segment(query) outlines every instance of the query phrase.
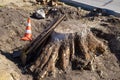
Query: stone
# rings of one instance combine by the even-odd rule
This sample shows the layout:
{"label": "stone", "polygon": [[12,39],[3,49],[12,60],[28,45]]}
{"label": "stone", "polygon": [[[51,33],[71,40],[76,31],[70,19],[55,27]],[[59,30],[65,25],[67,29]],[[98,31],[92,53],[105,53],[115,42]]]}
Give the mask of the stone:
{"label": "stone", "polygon": [[45,11],[42,9],[40,9],[36,11],[33,16],[39,19],[44,19],[46,14],[45,15]]}

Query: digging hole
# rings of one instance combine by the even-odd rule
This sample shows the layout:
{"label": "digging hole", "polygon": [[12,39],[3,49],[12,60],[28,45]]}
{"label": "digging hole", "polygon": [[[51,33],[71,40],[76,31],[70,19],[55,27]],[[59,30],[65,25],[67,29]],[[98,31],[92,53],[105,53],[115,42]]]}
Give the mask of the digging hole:
{"label": "digging hole", "polygon": [[[70,70],[79,70],[83,69],[88,70],[90,69],[90,63],[93,59],[93,56],[97,55],[98,51],[101,55],[102,54],[106,51],[106,45],[104,45],[104,43],[95,37],[91,31],[87,28],[82,28],[81,26],[80,32],[66,33],[56,32],[52,32],[50,38],[45,40],[48,40],[44,46],[43,45],[42,51],[39,46],[35,52],[36,53],[40,52],[40,55],[36,56],[36,60],[32,61],[34,62],[27,68],[30,69],[32,73],[36,75],[33,76],[37,78],[37,80],[38,80],[47,76],[51,75],[55,77],[61,70],[64,72],[66,72]],[[29,54],[27,54],[30,56],[33,56]],[[31,59],[33,59],[32,57]],[[95,43],[97,44],[94,44]],[[92,53],[94,54],[91,54]]]}

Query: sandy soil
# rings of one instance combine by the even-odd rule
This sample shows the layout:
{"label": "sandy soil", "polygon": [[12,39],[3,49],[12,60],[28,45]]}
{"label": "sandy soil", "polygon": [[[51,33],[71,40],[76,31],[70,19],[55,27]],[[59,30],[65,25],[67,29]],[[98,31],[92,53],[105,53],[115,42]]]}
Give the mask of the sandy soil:
{"label": "sandy soil", "polygon": [[[48,77],[44,80],[120,80],[120,47],[120,34],[119,36],[120,30],[120,19],[113,16],[104,16],[94,17],[89,16],[85,17],[85,15],[89,12],[82,10],[78,11],[77,9],[69,7],[67,9],[66,7],[61,9],[66,12],[67,17],[58,27],[55,31],[61,32],[75,32],[79,25],[80,26],[85,26],[89,27],[98,38],[102,40],[105,40],[109,48],[109,53],[105,55],[96,56],[94,61],[93,64],[94,70],[75,70],[68,72],[70,73],[58,74],[56,78],[52,77]],[[22,8],[17,7],[9,7],[5,6],[7,7],[1,7],[0,10],[0,50],[5,56],[5,53],[12,54],[13,52],[13,51],[21,49],[30,42],[22,41],[20,39],[24,34],[26,25],[26,21],[29,16],[31,16],[31,14],[32,10],[26,10]],[[38,19],[31,18],[32,22],[32,31],[33,39],[34,39],[45,29],[52,19],[50,18],[42,19],[38,20]],[[27,76],[23,74],[25,79],[23,80],[27,80],[26,77]],[[36,9],[36,6],[33,8],[31,9]],[[28,9],[30,9],[29,6]],[[27,77],[29,80],[28,76]]]}

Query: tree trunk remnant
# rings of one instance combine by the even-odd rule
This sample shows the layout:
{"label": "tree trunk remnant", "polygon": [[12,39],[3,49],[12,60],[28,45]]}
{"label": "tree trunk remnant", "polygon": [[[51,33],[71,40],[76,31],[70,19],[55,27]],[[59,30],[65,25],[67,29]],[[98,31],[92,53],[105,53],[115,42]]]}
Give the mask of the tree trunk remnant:
{"label": "tree trunk remnant", "polygon": [[[93,64],[91,64],[93,60],[95,55],[99,56],[97,55],[103,54],[107,52],[107,46],[101,40],[94,36],[92,32],[91,32],[89,28],[85,27],[81,27],[81,31],[80,32],[70,33],[67,35],[66,35],[64,39],[60,40],[59,39],[55,40],[54,40],[51,38],[52,36],[48,38],[44,47],[43,45],[41,52],[40,51],[40,55],[37,56],[37,58],[28,68],[34,75],[35,79],[39,80],[45,77],[45,76],[54,75],[52,76],[56,77],[56,74],[62,71],[62,72],[66,72],[70,70],[75,70],[88,69],[92,69],[88,67]],[[37,46],[38,48],[39,48],[39,46]],[[37,50],[38,51],[39,49],[37,49]]]}

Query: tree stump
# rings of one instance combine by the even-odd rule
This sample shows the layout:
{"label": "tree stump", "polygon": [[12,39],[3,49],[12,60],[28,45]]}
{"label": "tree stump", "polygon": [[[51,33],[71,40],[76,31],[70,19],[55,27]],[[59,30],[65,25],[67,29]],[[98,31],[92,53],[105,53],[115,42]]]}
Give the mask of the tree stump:
{"label": "tree stump", "polygon": [[[81,28],[81,30],[82,31],[73,33],[65,34],[61,34],[60,32],[60,35],[62,35],[62,38],[54,38],[51,36],[49,40],[42,50],[36,61],[34,62],[33,63],[29,68],[33,73],[35,78],[38,80],[45,77],[45,76],[52,75],[55,77],[58,72],[62,70],[64,72],[66,72],[71,69],[72,70],[78,70],[85,69],[93,59],[95,55],[106,53],[107,49],[107,47],[102,41],[95,37],[91,31],[87,27],[85,28]],[[54,33],[54,37],[56,35],[57,33]]]}

